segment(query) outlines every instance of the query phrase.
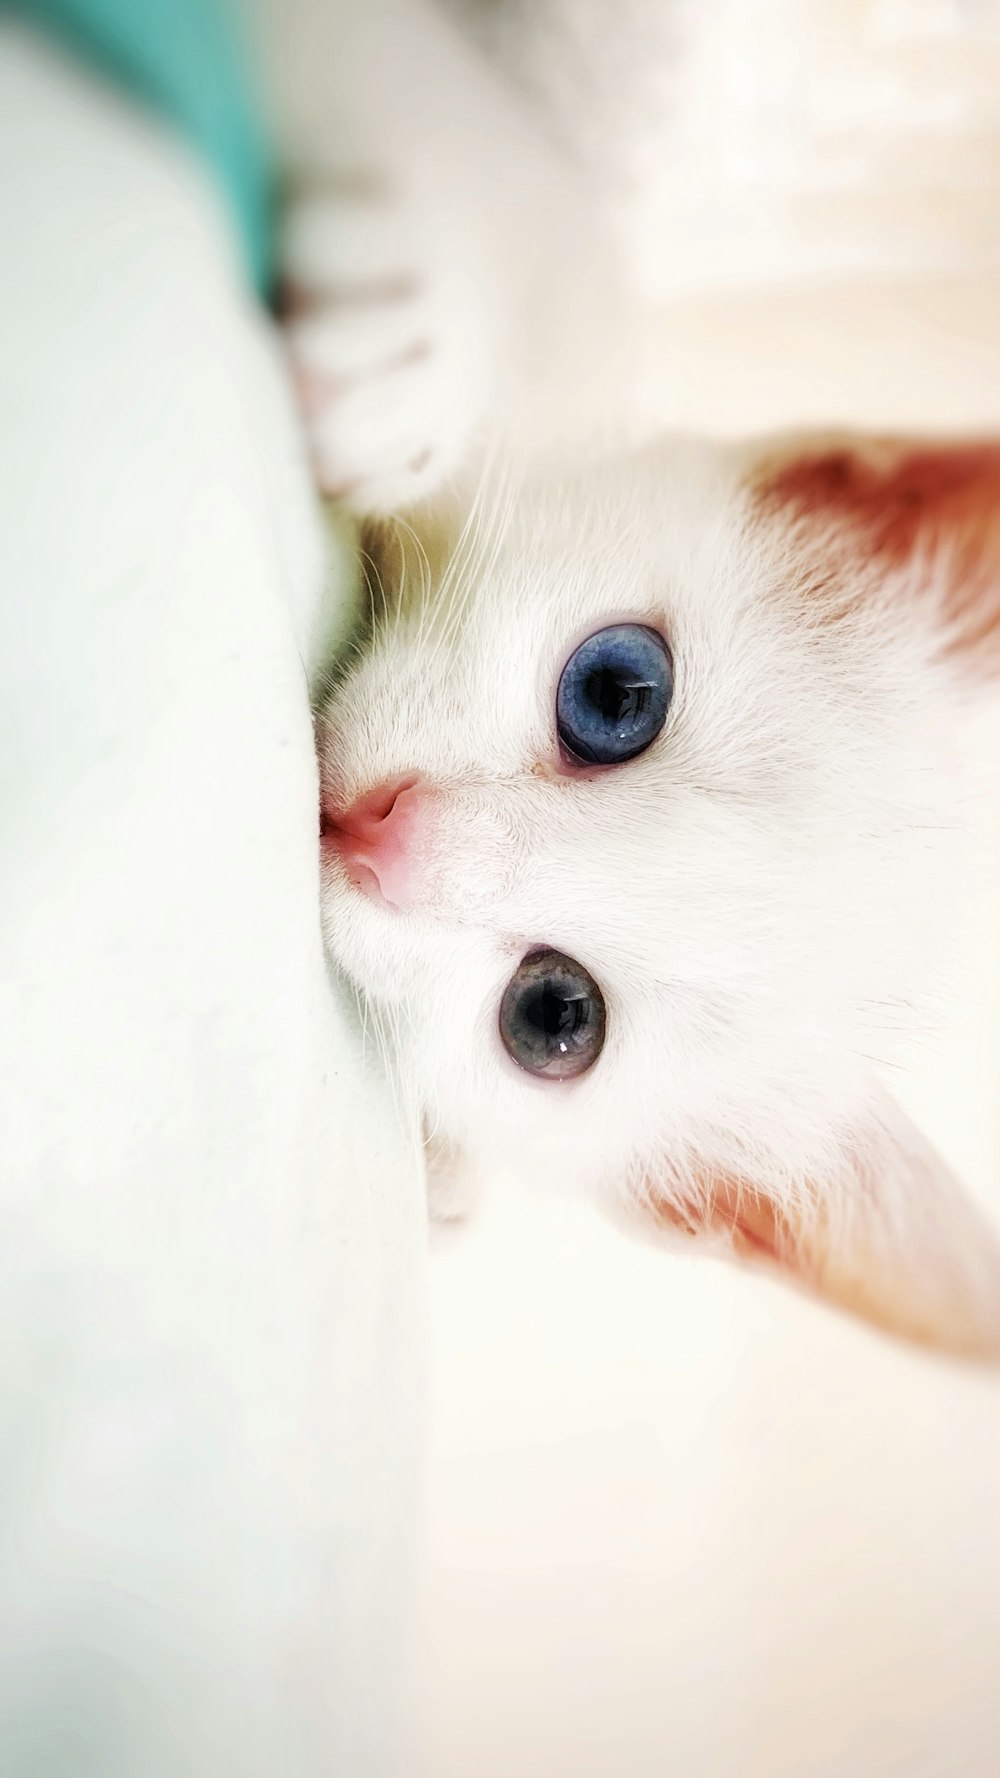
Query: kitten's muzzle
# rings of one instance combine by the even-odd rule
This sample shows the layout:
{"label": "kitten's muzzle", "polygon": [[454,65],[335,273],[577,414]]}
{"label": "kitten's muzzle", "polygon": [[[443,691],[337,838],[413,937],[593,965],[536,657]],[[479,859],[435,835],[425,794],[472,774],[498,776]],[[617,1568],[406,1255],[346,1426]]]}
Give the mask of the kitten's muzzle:
{"label": "kitten's muzzle", "polygon": [[344,809],[324,806],[321,827],[322,843],[337,853],[351,882],[365,894],[401,910],[412,904],[414,887],[412,861],[419,847],[427,796],[419,777],[411,774],[378,785]]}

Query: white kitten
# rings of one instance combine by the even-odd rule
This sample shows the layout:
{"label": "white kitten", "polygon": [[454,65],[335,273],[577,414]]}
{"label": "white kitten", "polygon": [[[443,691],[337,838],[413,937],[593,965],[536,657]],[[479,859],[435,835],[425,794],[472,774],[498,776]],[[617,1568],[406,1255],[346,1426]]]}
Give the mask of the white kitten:
{"label": "white kitten", "polygon": [[[331,952],[379,1010],[426,1130],[439,1202],[470,1160],[503,1161],[768,1258],[888,1327],[961,1351],[1000,1354],[1000,1249],[877,1080],[929,1020],[942,919],[957,894],[964,789],[952,754],[957,718],[995,627],[988,514],[1000,481],[995,453],[756,458],[682,445],[595,454],[594,437],[641,437],[656,416],[642,386],[652,340],[615,239],[609,192],[595,205],[594,140],[572,129],[566,82],[529,54],[531,41],[566,42],[572,14],[554,2],[534,14],[470,7],[494,52],[485,58],[434,9],[392,0],[332,9],[298,0],[289,10],[285,114],[299,194],[286,233],[292,340],[322,483],[366,512],[392,512],[462,483],[496,438],[516,461],[562,454],[561,470],[483,480],[476,501],[424,507],[413,527],[370,529],[374,633],[322,713],[325,924]],[[588,737],[559,732],[559,687],[605,717],[619,698],[623,753],[582,767]],[[667,30],[653,33],[673,119],[672,72],[698,64],[688,18],[685,61]],[[576,91],[600,75],[605,31],[580,31]],[[636,75],[653,13],[628,8],[628,69]],[[602,635],[585,673],[577,648]],[[878,358],[864,359],[876,406]],[[970,570],[979,599],[959,608]]]}
{"label": "white kitten", "polygon": [[[932,1015],[935,966],[961,886],[965,795],[955,738],[979,667],[996,647],[998,450],[730,455],[684,443],[599,462],[574,477],[493,491],[462,528],[440,514],[422,530],[369,527],[374,632],[321,713],[325,931],[332,954],[380,1009],[440,1162],[461,1154],[633,1206],[660,1224],[705,1232],[786,1265],[802,1280],[891,1328],[959,1350],[1000,1355],[1000,1247],[878,1082]],[[575,651],[596,635],[589,664]]]}

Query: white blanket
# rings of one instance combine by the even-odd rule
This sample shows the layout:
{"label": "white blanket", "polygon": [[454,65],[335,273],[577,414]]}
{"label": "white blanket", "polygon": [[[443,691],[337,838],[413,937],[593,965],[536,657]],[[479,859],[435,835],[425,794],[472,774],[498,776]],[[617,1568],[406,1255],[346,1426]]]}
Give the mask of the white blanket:
{"label": "white blanket", "polygon": [[305,676],[326,578],[344,596],[344,563],[327,572],[288,394],[268,326],[241,289],[223,215],[182,151],[55,57],[6,27],[0,34],[0,1077],[0,1770],[6,1778],[332,1778],[366,1778],[389,1768],[419,1377],[422,1224],[415,1161],[344,996],[327,980],[317,922],[317,790]]}

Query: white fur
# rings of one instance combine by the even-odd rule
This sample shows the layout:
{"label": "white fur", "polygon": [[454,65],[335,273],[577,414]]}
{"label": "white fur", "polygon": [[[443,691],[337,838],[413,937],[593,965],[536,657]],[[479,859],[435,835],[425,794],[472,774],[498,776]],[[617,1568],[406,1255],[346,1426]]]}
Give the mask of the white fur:
{"label": "white fur", "polygon": [[[816,566],[835,559],[836,534],[812,549],[787,518],[768,524],[753,512],[745,481],[752,458],[685,443],[601,462],[574,478],[493,490],[449,544],[426,531],[434,555],[423,562],[403,531],[376,551],[375,635],[324,709],[320,730],[325,795],[336,808],[400,772],[425,776],[432,799],[411,873],[412,903],[404,913],[362,898],[329,856],[324,881],[324,926],[333,955],[388,1014],[404,1072],[431,1129],[479,1159],[580,1189],[689,1203],[703,1174],[756,1180],[781,1209],[806,1222],[820,1210],[825,1244],[923,1250],[897,1267],[966,1272],[963,1287],[996,1334],[996,1252],[977,1259],[976,1236],[927,1176],[928,1163],[879,1085],[934,1022],[935,993],[963,880],[963,836],[970,812],[958,745],[966,686],[942,664],[936,602],[946,565],[919,559],[895,576],[844,566],[844,588],[859,596],[850,616],[829,617]],[[554,732],[555,682],[576,641],[622,617],[660,627],[675,653],[676,689],[666,728],[652,750],[627,766],[582,778],[561,772]],[[565,950],[594,974],[608,1003],[609,1037],[598,1064],[575,1083],[530,1080],[505,1057],[497,1030],[498,1002],[520,956],[539,943]],[[847,1149],[861,1151],[874,1188],[841,1185]],[[879,1231],[856,1234],[870,1198],[877,1204]]]}
{"label": "white fur", "polygon": [[[395,918],[330,882],[338,901],[328,932],[337,953],[383,993],[414,1009],[420,1023],[410,1063],[447,1120],[469,1140],[545,1147],[574,1176],[608,1168],[608,1131],[619,1130],[631,1161],[637,1125],[647,1125],[651,1153],[719,1124],[739,1143],[810,1158],[815,1118],[793,1139],[794,1079],[823,1104],[857,1099],[861,1052],[890,1043],[899,998],[913,977],[913,916],[919,941],[927,908],[907,891],[919,857],[932,905],[939,893],[940,842],[953,826],[948,778],[927,768],[940,755],[946,703],[909,642],[816,634],[786,581],[788,564],[742,528],[738,499],[710,455],[686,445],[603,466],[575,484],[525,491],[477,536],[432,618],[412,588],[327,712],[324,760],[339,802],[400,771],[421,771],[441,791],[426,852],[419,858],[421,919]],[[553,759],[555,682],[575,641],[621,616],[664,627],[676,657],[677,689],[665,736],[645,759],[583,781],[531,770]],[[571,1088],[534,1087],[498,1060],[490,1016],[515,960],[530,943],[549,943],[578,957],[597,975],[611,1004],[611,1041],[600,1068]]]}

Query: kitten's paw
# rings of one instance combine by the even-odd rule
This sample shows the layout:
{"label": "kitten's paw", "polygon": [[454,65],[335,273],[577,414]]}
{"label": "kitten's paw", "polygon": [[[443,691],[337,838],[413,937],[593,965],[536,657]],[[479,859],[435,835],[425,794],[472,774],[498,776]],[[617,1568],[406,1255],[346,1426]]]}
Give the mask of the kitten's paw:
{"label": "kitten's paw", "polygon": [[377,191],[345,187],[301,197],[288,214],[284,247],[287,339],[321,491],[362,513],[385,513],[415,504],[447,483],[467,461],[490,404],[492,384],[489,307],[482,285],[404,205]]}

